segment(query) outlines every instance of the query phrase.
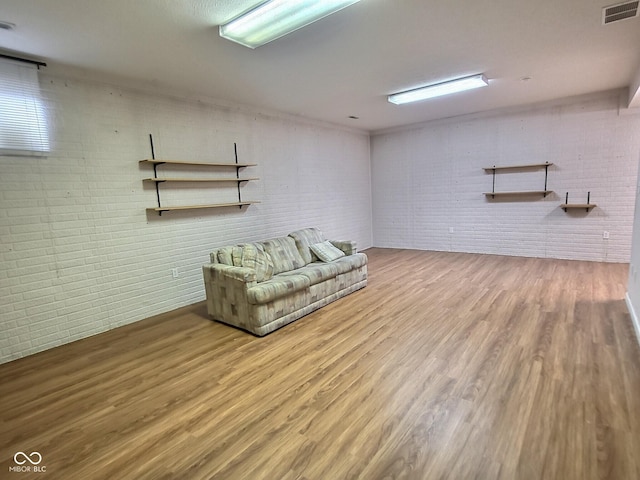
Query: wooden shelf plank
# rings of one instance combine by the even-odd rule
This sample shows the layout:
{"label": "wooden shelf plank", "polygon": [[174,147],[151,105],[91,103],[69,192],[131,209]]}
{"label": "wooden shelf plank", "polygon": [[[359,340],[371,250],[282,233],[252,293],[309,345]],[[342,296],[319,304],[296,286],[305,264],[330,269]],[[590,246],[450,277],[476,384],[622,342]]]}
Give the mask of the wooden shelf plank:
{"label": "wooden shelf plank", "polygon": [[543,190],[541,191],[520,191],[498,192],[485,192],[484,195],[489,196],[503,196],[526,195],[546,195],[554,192],[549,190]]}
{"label": "wooden shelf plank", "polygon": [[246,167],[257,166],[257,164],[237,163],[226,163],[204,162],[188,161],[172,160],[150,159],[146,159],[138,162],[141,164],[165,164],[188,165],[199,165],[203,166],[226,167]]}
{"label": "wooden shelf plank", "polygon": [[152,178],[146,178],[142,181],[161,182],[234,182],[243,182],[247,181],[260,180],[256,177],[252,178],[190,178],[168,177],[156,177]]}
{"label": "wooden shelf plank", "polygon": [[598,205],[594,204],[561,204],[560,207],[563,208],[594,208]]}
{"label": "wooden shelf plank", "polygon": [[171,206],[161,207],[147,208],[148,211],[163,212],[167,211],[180,210],[198,209],[215,208],[227,207],[240,206],[238,207],[245,206],[260,203],[259,201],[242,201],[244,202],[222,203],[217,204],[197,205],[191,205]]}
{"label": "wooden shelf plank", "polygon": [[586,209],[587,211],[593,208],[597,207],[597,205],[596,204],[592,204],[588,203],[590,204],[561,204],[560,207],[561,208],[565,210],[565,212],[569,209]]}
{"label": "wooden shelf plank", "polygon": [[536,168],[540,168],[550,166],[554,163],[536,163],[534,164],[512,165],[485,167],[482,168],[486,171],[502,170],[509,169],[517,169]]}

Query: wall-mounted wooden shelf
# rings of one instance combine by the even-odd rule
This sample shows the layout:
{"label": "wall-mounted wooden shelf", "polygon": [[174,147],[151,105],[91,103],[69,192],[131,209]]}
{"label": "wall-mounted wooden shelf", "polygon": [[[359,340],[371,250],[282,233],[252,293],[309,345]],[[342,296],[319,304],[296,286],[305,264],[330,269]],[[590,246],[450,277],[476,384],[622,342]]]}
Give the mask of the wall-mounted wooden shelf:
{"label": "wall-mounted wooden shelf", "polygon": [[[152,135],[149,136],[152,158],[139,161],[140,164],[148,164],[153,166],[153,177],[143,179],[143,182],[153,182],[155,186],[158,206],[153,208],[147,208],[147,211],[157,212],[160,216],[164,212],[178,210],[185,210],[215,208],[230,207],[239,207],[239,208],[261,202],[255,201],[243,201],[241,197],[241,183],[260,179],[256,177],[248,178],[239,178],[240,168],[256,166],[258,164],[242,163],[238,163],[237,144],[234,143],[234,149],[235,163],[229,163],[205,162],[197,161],[171,160],[156,159],[155,154]],[[162,206],[159,184],[167,182],[186,183],[198,182],[196,183],[235,183],[237,187],[238,202],[232,202],[198,205],[190,205]],[[158,166],[165,164],[183,166],[193,166],[235,168],[236,177],[223,178],[179,177],[164,177],[158,176]]]}
{"label": "wall-mounted wooden shelf", "polygon": [[512,165],[498,166],[486,167],[482,167],[486,171],[498,170],[515,169],[521,169],[544,168],[553,165],[553,163],[545,162],[547,163],[536,163],[532,164]]}
{"label": "wall-mounted wooden shelf", "polygon": [[598,205],[590,203],[590,192],[588,192],[587,197],[587,202],[583,204],[572,204],[568,203],[568,198],[569,194],[567,191],[565,199],[565,203],[559,206],[566,212],[570,209],[585,209],[587,213],[593,208],[594,208]]}
{"label": "wall-mounted wooden shelf", "polygon": [[218,167],[231,167],[235,168],[238,167],[246,167],[257,166],[257,164],[237,163],[225,163],[203,162],[190,161],[172,160],[148,159],[139,161],[139,163],[144,164],[146,163],[155,165],[162,164],[189,165],[201,166]]}
{"label": "wall-mounted wooden shelf", "polygon": [[[487,172],[492,172],[493,181],[492,184],[492,192],[487,192],[483,194],[486,196],[491,196],[491,198],[495,198],[497,196],[512,196],[517,195],[521,196],[530,195],[543,195],[545,198],[547,194],[552,193],[552,191],[547,189],[548,169],[554,163],[547,162],[543,163],[526,164],[516,165],[509,165],[486,167],[482,168]],[[495,191],[496,172],[503,170],[513,170],[536,169],[540,168],[545,168],[544,186],[544,190],[534,191]]]}
{"label": "wall-mounted wooden shelf", "polygon": [[520,191],[498,192],[485,192],[484,195],[493,197],[498,196],[514,196],[535,195],[541,195],[545,196],[550,193],[554,192],[550,190],[541,190],[539,191]]}
{"label": "wall-mounted wooden shelf", "polygon": [[220,208],[227,207],[241,207],[250,205],[260,203],[259,201],[246,201],[244,202],[239,202],[225,203],[202,205],[191,205],[171,206],[163,207],[147,208],[147,211],[152,211],[160,213],[170,211],[200,209]]}
{"label": "wall-mounted wooden shelf", "polygon": [[153,178],[146,178],[142,181],[156,182],[160,183],[165,182],[231,182],[233,183],[238,182],[242,182],[260,180],[256,177],[252,178],[190,178],[168,177],[161,178],[157,177]]}
{"label": "wall-mounted wooden shelf", "polygon": [[595,204],[561,204],[560,207],[561,208],[565,210],[565,212],[569,209],[586,209],[587,213],[590,209],[597,207],[597,205]]}

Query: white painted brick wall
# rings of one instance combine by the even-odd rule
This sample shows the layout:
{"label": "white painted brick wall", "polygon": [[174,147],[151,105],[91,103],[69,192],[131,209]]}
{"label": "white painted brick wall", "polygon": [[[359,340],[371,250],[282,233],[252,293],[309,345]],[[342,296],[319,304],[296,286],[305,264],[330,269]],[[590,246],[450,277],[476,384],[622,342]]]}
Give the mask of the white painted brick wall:
{"label": "white painted brick wall", "polygon": [[630,312],[635,326],[639,342],[640,340],[640,170],[638,176],[638,181],[636,189],[634,225],[633,230],[632,249],[629,272],[627,294]]}
{"label": "white painted brick wall", "polygon": [[[0,157],[0,363],[85,337],[205,299],[201,269],[213,247],[283,235],[299,227],[318,226],[329,238],[354,239],[362,249],[372,245],[369,135],[290,117],[213,104],[205,101],[146,93],[114,86],[44,74],[40,80],[48,108],[53,149],[48,158]],[[242,187],[243,198],[262,201],[241,211],[237,208],[148,214],[145,209],[156,205],[154,185],[143,185],[142,178],[151,177],[153,169],[138,165],[138,161],[150,157],[148,134],[153,133],[157,158],[233,162],[233,142],[237,142],[240,162],[259,164],[241,171],[244,176],[261,178]],[[235,201],[238,196],[234,184],[214,188],[162,185],[164,203]],[[235,175],[235,171],[206,170],[196,167],[174,173],[192,176]],[[181,276],[174,280],[171,270],[177,267]]]}
{"label": "white painted brick wall", "polygon": [[[559,104],[534,106],[497,113],[471,116],[424,124],[373,135],[371,140],[374,242],[375,246],[618,262],[629,262],[640,145],[640,114],[618,115],[619,91],[566,100]],[[548,161],[555,164],[549,168],[548,188],[555,191],[549,196],[489,200],[482,194],[492,189],[492,175],[483,171],[486,166],[543,163]],[[498,173],[496,179],[496,190],[544,189],[544,170]],[[589,213],[578,211],[566,213],[559,208],[568,190],[570,203],[585,203],[588,190],[598,207]],[[602,238],[604,230],[611,232],[609,241]]]}

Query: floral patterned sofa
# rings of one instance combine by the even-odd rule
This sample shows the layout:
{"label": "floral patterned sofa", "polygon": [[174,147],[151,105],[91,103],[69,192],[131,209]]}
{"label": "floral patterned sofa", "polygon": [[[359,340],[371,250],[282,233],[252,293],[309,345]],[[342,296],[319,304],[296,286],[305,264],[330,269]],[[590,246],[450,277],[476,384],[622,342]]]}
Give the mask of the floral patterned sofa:
{"label": "floral patterned sofa", "polygon": [[327,304],[366,286],[367,282],[367,255],[357,252],[355,241],[327,241],[317,228],[305,228],[291,233],[287,236],[257,242],[217,248],[210,254],[211,262],[203,267],[208,313],[215,320],[241,328],[259,336],[265,335]]}

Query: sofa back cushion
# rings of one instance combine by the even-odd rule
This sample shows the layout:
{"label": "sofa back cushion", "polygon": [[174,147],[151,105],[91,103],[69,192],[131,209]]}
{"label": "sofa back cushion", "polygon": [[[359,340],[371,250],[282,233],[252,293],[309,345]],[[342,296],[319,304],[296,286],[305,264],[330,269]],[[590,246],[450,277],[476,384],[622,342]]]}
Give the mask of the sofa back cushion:
{"label": "sofa back cushion", "polygon": [[265,252],[270,255],[273,265],[273,275],[303,267],[306,263],[299,253],[294,239],[290,237],[279,237],[261,242]]}
{"label": "sofa back cushion", "polygon": [[234,266],[233,264],[232,253],[234,246],[226,246],[215,249],[210,255],[211,261],[213,263],[218,263],[227,265]]}
{"label": "sofa back cushion", "polygon": [[325,239],[321,231],[316,228],[307,228],[299,230],[290,233],[289,236],[294,239],[299,252],[306,264],[318,260],[310,249],[311,245],[323,242]]}
{"label": "sofa back cushion", "polygon": [[227,246],[218,248],[211,253],[211,259],[212,263],[218,263],[231,266],[246,267],[256,270],[256,278],[257,282],[262,282],[270,279],[273,275],[273,263],[270,256],[264,250],[261,244],[255,243],[253,244],[241,244],[233,246]]}
{"label": "sofa back cushion", "polygon": [[274,266],[269,254],[264,251],[262,245],[258,244],[245,244],[234,247],[232,252],[233,264],[235,266],[246,267],[256,270],[256,282],[262,282],[271,279],[273,275]]}

